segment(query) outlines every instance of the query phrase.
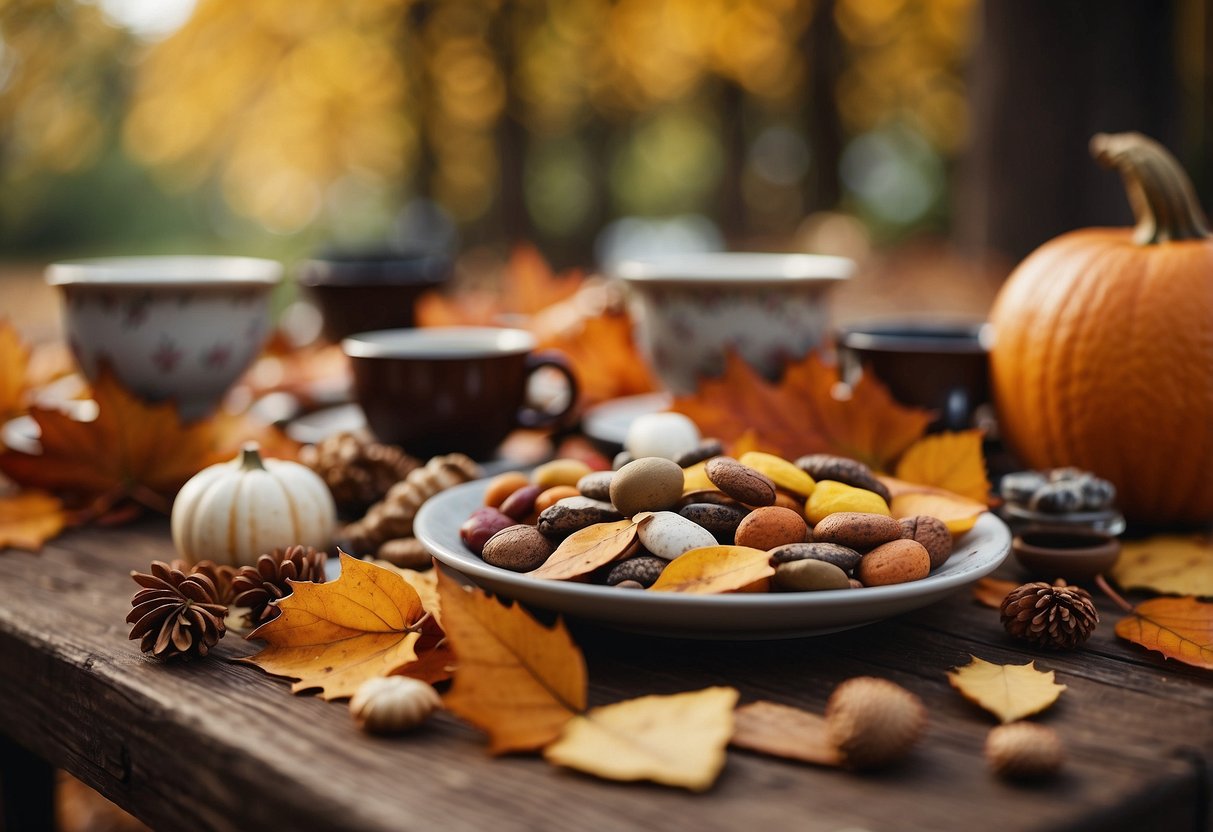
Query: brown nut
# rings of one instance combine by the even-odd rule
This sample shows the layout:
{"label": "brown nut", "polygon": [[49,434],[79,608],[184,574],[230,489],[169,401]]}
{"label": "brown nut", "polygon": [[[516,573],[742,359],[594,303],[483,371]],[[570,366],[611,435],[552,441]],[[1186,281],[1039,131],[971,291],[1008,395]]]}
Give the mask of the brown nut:
{"label": "brown nut", "polygon": [[713,438],[708,438],[700,441],[699,445],[677,457],[674,461],[681,467],[686,468],[714,457],[723,454],[724,450],[720,440]]}
{"label": "brown nut", "polygon": [[811,559],[803,559],[783,563],[777,566],[773,580],[775,587],[784,591],[795,591],[799,592],[844,589],[850,589],[850,580],[842,570],[833,564],[824,561]]}
{"label": "brown nut", "polygon": [[376,552],[376,556],[398,567],[419,570],[429,569],[432,565],[432,556],[426,547],[417,538],[409,537],[389,540],[383,543]]}
{"label": "brown nut", "polygon": [[481,555],[485,562],[491,565],[517,572],[527,572],[536,569],[544,563],[555,549],[552,543],[534,526],[520,524],[505,528],[493,535],[485,544]]}
{"label": "brown nut", "polygon": [[779,506],[768,506],[755,509],[742,520],[736,529],[735,536],[735,545],[765,550],[771,549],[787,544],[799,543],[804,541],[807,530],[807,525],[798,512]]}
{"label": "brown nut", "polygon": [[858,461],[844,457],[826,454],[814,454],[799,458],[795,463],[797,467],[809,474],[815,481],[828,480],[840,482],[877,493],[887,502],[891,501],[891,496],[887,488],[874,475],[868,466]]}
{"label": "brown nut", "polygon": [[898,584],[915,581],[927,577],[930,571],[930,556],[922,545],[913,540],[899,539],[882,545],[867,553],[860,562],[855,573],[857,578],[867,587]]}
{"label": "brown nut", "polygon": [[667,565],[668,561],[650,554],[641,554],[616,563],[612,566],[607,574],[606,581],[608,585],[614,586],[627,581],[633,581],[646,588],[653,584]]}
{"label": "brown nut", "polygon": [[538,527],[543,534],[554,537],[563,537],[594,524],[621,520],[621,516],[611,504],[578,496],[563,499],[539,514]]}
{"label": "brown nut", "polygon": [[990,730],[985,746],[985,756],[994,773],[1003,778],[1025,780],[1046,778],[1055,775],[1064,763],[1065,753],[1060,739],[1054,730],[1046,726],[1021,721],[998,726]]}
{"label": "brown nut", "polygon": [[946,562],[953,549],[952,537],[945,523],[936,517],[921,515],[904,519],[899,520],[903,538],[915,540],[924,546],[930,555],[931,569],[936,569]]}
{"label": "brown nut", "polygon": [[727,495],[746,505],[760,507],[774,504],[776,496],[776,489],[772,480],[764,474],[729,457],[719,456],[707,461],[706,472],[711,482]]}
{"label": "brown nut", "polygon": [[536,500],[543,491],[539,486],[528,484],[514,492],[499,505],[499,510],[519,522],[523,521],[535,510]]}
{"label": "brown nut", "polygon": [[516,524],[514,519],[492,507],[483,507],[475,511],[460,527],[460,537],[465,546],[475,554],[480,556],[487,541],[499,531]]}
{"label": "brown nut", "polygon": [[623,516],[631,517],[643,511],[659,511],[672,508],[681,499],[684,481],[684,471],[672,461],[658,457],[643,457],[627,464],[613,475],[609,489],[611,502]]}
{"label": "brown nut", "polygon": [[827,737],[839,751],[845,766],[858,770],[879,768],[895,762],[907,755],[924,732],[927,722],[927,710],[919,697],[891,681],[873,677],[855,677],[840,684],[828,700],[824,714]]}
{"label": "brown nut", "polygon": [[484,505],[491,507],[498,507],[512,494],[519,489],[529,484],[529,478],[524,474],[517,471],[509,471],[496,476],[489,481],[484,498]]}
{"label": "brown nut", "polygon": [[708,530],[718,541],[731,543],[738,527],[747,515],[746,510],[736,505],[724,505],[704,502],[685,505],[679,511],[680,515]]}
{"label": "brown nut", "polygon": [[770,550],[770,564],[777,567],[781,564],[804,559],[820,560],[834,565],[850,575],[863,557],[860,553],[847,547],[830,543],[813,542],[811,543],[798,543],[781,546]]}
{"label": "brown nut", "polygon": [[610,486],[614,471],[595,471],[582,477],[577,483],[576,487],[581,495],[595,500],[610,501]]}
{"label": "brown nut", "polygon": [[864,552],[888,542],[901,539],[902,529],[899,522],[888,516],[863,512],[839,512],[829,515],[816,524],[813,529],[813,541],[833,543]]}

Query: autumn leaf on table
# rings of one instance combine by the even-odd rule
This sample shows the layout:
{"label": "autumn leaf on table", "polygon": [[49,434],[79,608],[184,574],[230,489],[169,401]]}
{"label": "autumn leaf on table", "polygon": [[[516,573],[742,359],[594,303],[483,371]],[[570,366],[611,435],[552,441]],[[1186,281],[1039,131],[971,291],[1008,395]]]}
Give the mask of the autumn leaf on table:
{"label": "autumn leaf on table", "polygon": [[410,662],[394,670],[390,675],[406,675],[434,685],[453,676],[455,668],[455,658],[441,625],[441,608],[437,585],[438,569],[419,571],[394,566],[386,561],[374,560],[375,565],[398,574],[417,592],[426,613],[421,626],[421,636],[415,647],[416,661]]}
{"label": "autumn leaf on table", "polygon": [[561,621],[547,629],[517,605],[507,607],[483,592],[466,589],[444,573],[438,575],[438,588],[447,636],[455,653],[458,669],[451,689],[443,699],[447,709],[490,734],[490,751],[495,754],[540,749],[559,736],[566,723],[586,708],[587,675],[584,659]]}
{"label": "autumn leaf on table", "polygon": [[646,780],[696,791],[704,791],[712,786],[724,765],[726,755],[725,748],[733,732],[733,710],[738,697],[737,691],[728,687],[713,687],[702,690],[666,696],[646,696],[597,708],[568,722],[559,739],[545,749],[544,756],[550,762],[608,779],[624,781]]}
{"label": "autumn leaf on table", "polygon": [[839,766],[842,762],[840,751],[829,741],[824,717],[804,710],[768,701],[758,701],[738,708],[735,713],[735,728],[731,743],[737,747],[770,755],[826,766]]}
{"label": "autumn leaf on table", "polygon": [[762,584],[776,572],[770,564],[770,553],[743,546],[711,546],[691,550],[669,562],[649,591],[694,594],[716,594],[745,590]]}
{"label": "autumn leaf on table", "polygon": [[1003,602],[1009,593],[1020,586],[1019,582],[985,577],[975,583],[971,590],[975,600],[985,606],[995,609],[1000,610]]}
{"label": "autumn leaf on table", "polygon": [[640,519],[595,524],[573,533],[563,541],[541,566],[527,574],[534,578],[552,580],[570,580],[587,574],[602,566],[627,557],[639,547],[638,533],[641,526],[650,519],[650,515]]}
{"label": "autumn leaf on table", "polygon": [[0,497],[0,550],[11,547],[37,552],[45,542],[57,536],[67,524],[68,518],[59,499],[45,492],[29,490]]}
{"label": "autumn leaf on table", "polygon": [[791,460],[808,453],[833,453],[855,458],[877,469],[884,470],[923,435],[933,416],[927,411],[896,404],[884,386],[868,375],[851,388],[841,384],[836,367],[828,366],[816,352],[787,365],[783,379],[778,384],[767,381],[732,351],[727,357],[723,377],[702,380],[696,394],[676,397],[672,409],[693,419],[703,433],[731,444],[752,430],[751,448],[772,452]]}
{"label": "autumn leaf on table", "polygon": [[1122,546],[1120,557],[1110,572],[1112,578],[1124,589],[1143,589],[1165,594],[1213,597],[1213,541],[1203,536],[1168,536],[1153,537],[1145,540],[1125,542]]}
{"label": "autumn leaf on table", "polygon": [[0,320],[0,422],[24,412],[28,381],[27,371],[30,355],[30,348],[22,341],[18,332],[8,320]]}
{"label": "autumn leaf on table", "polygon": [[626,314],[607,311],[599,315],[583,319],[555,335],[542,339],[540,347],[559,350],[569,361],[578,380],[580,396],[583,403],[589,404],[651,392],[658,388],[647,365],[636,349],[631,333],[632,325]]}
{"label": "autumn leaf on table", "polygon": [[898,479],[920,485],[931,486],[983,503],[989,499],[990,485],[986,475],[986,467],[982,449],[983,430],[938,433],[918,440],[904,453],[897,465],[895,475]]}
{"label": "autumn leaf on table", "polygon": [[1115,631],[1118,636],[1174,660],[1200,668],[1213,669],[1213,603],[1204,603],[1192,597],[1160,598],[1143,602],[1129,609],[1129,613],[1115,625]]}
{"label": "autumn leaf on table", "polygon": [[969,531],[976,525],[979,516],[988,511],[988,505],[937,487],[912,483],[886,476],[878,476],[879,481],[885,485],[891,494],[890,510],[893,516],[898,519],[923,515],[933,516],[943,521],[954,537]]}
{"label": "autumn leaf on table", "polygon": [[365,680],[390,674],[417,660],[416,647],[423,629],[416,624],[425,615],[419,595],[399,574],[341,553],[341,574],[337,580],[321,584],[292,581],[292,593],[277,603],[282,614],[253,631],[247,638],[267,641],[266,649],[244,660],[274,675],[298,679],[292,686],[292,693],[318,688],[322,699],[349,698]]}
{"label": "autumn leaf on table", "polygon": [[1006,724],[1040,712],[1052,705],[1067,687],[1054,682],[1054,671],[1038,671],[1032,662],[1025,665],[997,665],[971,655],[971,663],[948,673],[950,683],[967,699],[993,714]]}

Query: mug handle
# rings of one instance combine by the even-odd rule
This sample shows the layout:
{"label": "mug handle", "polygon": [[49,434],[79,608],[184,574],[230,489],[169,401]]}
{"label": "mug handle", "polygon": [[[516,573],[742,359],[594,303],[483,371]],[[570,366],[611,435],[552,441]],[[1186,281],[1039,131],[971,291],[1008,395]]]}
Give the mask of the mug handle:
{"label": "mug handle", "polygon": [[577,402],[579,387],[577,380],[567,360],[562,354],[552,351],[541,351],[528,355],[525,370],[527,382],[534,373],[544,367],[554,368],[563,376],[568,386],[568,404],[556,413],[543,410],[525,403],[519,410],[516,416],[517,423],[524,428],[532,429],[549,426],[559,421],[574,408]]}

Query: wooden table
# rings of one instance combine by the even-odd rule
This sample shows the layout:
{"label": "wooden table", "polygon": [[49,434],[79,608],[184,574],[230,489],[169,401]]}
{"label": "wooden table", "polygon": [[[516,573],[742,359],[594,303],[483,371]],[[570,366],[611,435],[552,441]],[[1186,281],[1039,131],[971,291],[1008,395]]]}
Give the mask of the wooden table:
{"label": "wooden table", "polygon": [[[838,681],[863,673],[888,677],[921,695],[931,711],[930,731],[907,763],[886,773],[859,776],[733,751],[714,790],[701,796],[651,785],[607,783],[551,767],[536,757],[489,758],[478,732],[443,714],[409,738],[372,739],[356,731],[343,705],[290,695],[286,684],[250,667],[219,660],[167,665],[142,657],[123,622],[134,587],[127,572],[173,555],[164,520],[148,520],[127,528],[77,530],[48,545],[40,555],[0,551],[0,732],[7,735],[5,789],[28,798],[8,801],[11,831],[38,828],[38,806],[47,796],[44,760],[64,768],[149,824],[163,829],[344,830],[581,829],[818,830],[1212,829],[1213,675],[1155,658],[1114,638],[1111,605],[1100,604],[1105,620],[1084,650],[1035,654],[1008,640],[995,613],[974,603],[966,591],[919,613],[849,632],[812,639],[763,642],[693,642],[647,639],[581,626],[573,631],[587,658],[594,705],[646,693],[670,693],[718,684],[736,686],[745,701],[763,698],[819,710]],[[1070,754],[1063,778],[1036,786],[1009,785],[988,775],[980,753],[992,719],[950,689],[944,671],[967,662],[970,653],[1000,664],[1036,660],[1070,688],[1039,721],[1058,730]],[[230,634],[217,653],[226,658],[249,654],[255,647]]]}

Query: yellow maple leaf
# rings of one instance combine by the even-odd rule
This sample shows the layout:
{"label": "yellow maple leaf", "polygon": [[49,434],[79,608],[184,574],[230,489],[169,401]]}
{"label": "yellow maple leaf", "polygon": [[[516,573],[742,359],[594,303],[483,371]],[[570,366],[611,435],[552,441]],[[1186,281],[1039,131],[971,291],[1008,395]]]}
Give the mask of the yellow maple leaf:
{"label": "yellow maple leaf", "polygon": [[1166,594],[1213,597],[1213,541],[1204,536],[1177,536],[1165,535],[1123,543],[1120,557],[1111,570],[1111,577],[1124,589],[1144,589]]}
{"label": "yellow maple leaf", "polygon": [[559,739],[545,749],[544,756],[550,762],[608,779],[624,781],[646,780],[696,791],[705,791],[713,785],[725,762],[725,748],[733,731],[733,710],[738,697],[737,690],[727,687],[712,687],[698,691],[666,696],[651,695],[596,708],[569,721]]}
{"label": "yellow maple leaf", "polygon": [[841,754],[829,739],[824,717],[804,710],[768,701],[757,701],[739,708],[735,711],[735,730],[730,743],[737,747],[770,755],[826,766],[839,766],[842,762]]}
{"label": "yellow maple leaf", "polygon": [[939,433],[920,439],[907,449],[897,464],[895,476],[899,479],[920,485],[933,486],[981,502],[988,500],[990,489],[982,448],[983,432],[979,430]]}
{"label": "yellow maple leaf", "polygon": [[0,497],[0,548],[13,547],[37,552],[45,542],[57,536],[67,524],[67,515],[60,500],[52,495],[39,491],[30,490]]}
{"label": "yellow maple leaf", "polygon": [[24,411],[26,394],[28,387],[27,369],[30,357],[30,348],[22,340],[16,329],[6,320],[0,320],[0,421],[17,415]]}
{"label": "yellow maple leaf", "polygon": [[561,621],[547,629],[517,605],[507,607],[480,591],[467,590],[443,572],[437,577],[446,634],[455,653],[458,669],[451,689],[443,699],[447,709],[489,733],[492,754],[539,749],[558,737],[567,722],[586,708],[587,676],[584,658]]}
{"label": "yellow maple leaf", "polygon": [[851,388],[841,383],[837,369],[826,364],[816,352],[787,365],[781,382],[768,382],[732,351],[726,356],[725,373],[719,378],[702,380],[695,394],[676,397],[672,409],[690,417],[704,433],[731,444],[745,437],[745,449],[771,452],[790,460],[809,453],[833,453],[852,457],[882,471],[923,435],[933,416],[927,411],[903,406],[894,401],[886,388],[868,374]]}
{"label": "yellow maple leaf", "polygon": [[703,547],[691,550],[669,562],[649,591],[695,594],[716,594],[750,589],[767,581],[776,572],[769,562],[770,556],[768,552],[748,547],[727,545]]}
{"label": "yellow maple leaf", "polygon": [[1213,604],[1203,603],[1192,597],[1162,598],[1146,601],[1132,608],[1129,615],[1117,622],[1115,629],[1117,635],[1170,658],[1197,667],[1213,670]]}
{"label": "yellow maple leaf", "polygon": [[416,650],[422,628],[417,625],[424,613],[419,595],[399,574],[341,553],[341,574],[337,580],[321,584],[292,581],[292,593],[277,603],[282,614],[253,631],[247,638],[266,640],[266,649],[244,660],[272,674],[299,680],[291,686],[294,694],[319,687],[323,699],[349,698],[365,680],[386,675],[417,659]]}
{"label": "yellow maple leaf", "polygon": [[965,698],[992,713],[1004,723],[1009,723],[1040,712],[1052,705],[1067,687],[1054,682],[1054,671],[1038,671],[1032,662],[1025,665],[997,665],[971,655],[971,663],[948,673],[949,681]]}

